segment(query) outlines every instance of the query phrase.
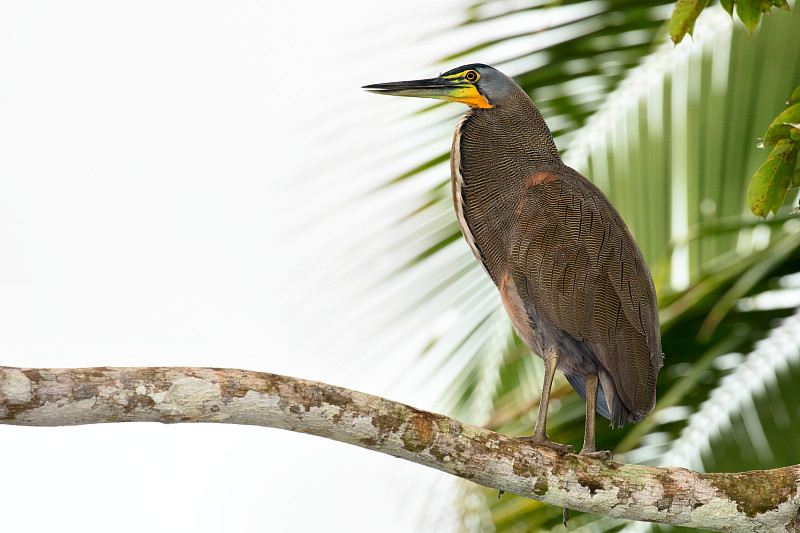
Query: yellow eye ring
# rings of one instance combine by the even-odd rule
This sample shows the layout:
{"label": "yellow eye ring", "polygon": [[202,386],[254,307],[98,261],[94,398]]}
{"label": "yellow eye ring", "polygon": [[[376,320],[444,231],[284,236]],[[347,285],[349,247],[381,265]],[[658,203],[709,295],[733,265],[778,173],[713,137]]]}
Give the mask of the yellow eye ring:
{"label": "yellow eye ring", "polygon": [[465,78],[467,81],[472,83],[476,81],[479,77],[478,73],[474,70],[470,70],[465,73]]}

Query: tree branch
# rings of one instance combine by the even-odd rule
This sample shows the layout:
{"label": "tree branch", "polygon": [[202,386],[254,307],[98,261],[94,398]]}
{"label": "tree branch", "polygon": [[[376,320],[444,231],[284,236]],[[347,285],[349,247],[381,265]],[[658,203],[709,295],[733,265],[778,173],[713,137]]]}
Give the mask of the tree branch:
{"label": "tree branch", "polygon": [[210,422],[266,426],[312,434],[371,449],[450,473],[483,485],[554,505],[618,518],[656,522],[722,531],[800,531],[800,465],[764,471],[704,474],[681,468],[659,468],[594,460],[571,454],[561,456],[549,449],[536,446],[440,415],[374,396],[326,384],[267,373],[217,368],[124,368],[36,369],[0,367],[0,423],[17,425],[56,426],[116,422]]}

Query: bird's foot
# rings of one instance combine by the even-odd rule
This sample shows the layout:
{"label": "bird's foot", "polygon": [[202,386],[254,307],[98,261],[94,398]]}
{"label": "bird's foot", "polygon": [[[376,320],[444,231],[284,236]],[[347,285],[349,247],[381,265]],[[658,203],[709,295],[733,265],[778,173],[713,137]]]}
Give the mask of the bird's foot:
{"label": "bird's foot", "polygon": [[527,437],[515,437],[519,440],[532,443],[536,445],[550,448],[562,455],[569,453],[575,453],[575,448],[571,445],[566,445],[550,441],[546,434],[543,438],[535,435]]}
{"label": "bird's foot", "polygon": [[567,528],[567,523],[569,519],[569,511],[571,511],[567,508],[563,508],[562,522],[565,528],[566,526]]}
{"label": "bird's foot", "polygon": [[612,460],[612,455],[610,451],[604,450],[600,451],[590,450],[584,447],[578,455],[597,459],[608,460]]}

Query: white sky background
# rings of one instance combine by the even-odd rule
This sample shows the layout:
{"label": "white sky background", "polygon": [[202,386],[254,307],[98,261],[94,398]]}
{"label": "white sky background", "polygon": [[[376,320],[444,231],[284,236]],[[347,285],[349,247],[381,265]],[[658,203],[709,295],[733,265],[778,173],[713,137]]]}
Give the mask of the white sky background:
{"label": "white sky background", "polygon": [[[368,359],[353,353],[372,325],[348,319],[363,300],[346,301],[353,287],[328,283],[331,253],[362,241],[391,220],[392,196],[338,210],[332,208],[420,161],[407,137],[420,132],[402,119],[427,102],[370,95],[358,89],[362,84],[432,76],[444,69],[431,62],[467,44],[458,38],[420,38],[460,22],[464,1],[390,3],[350,0],[343,2],[0,2],[0,365],[44,367],[119,366],[225,366],[268,371],[334,383],[432,409],[446,381],[432,376],[426,387],[401,379],[424,340],[409,338],[403,346]],[[48,429],[0,426],[3,460],[0,495],[3,531],[287,531],[415,531],[425,505],[444,506],[454,497],[447,476],[385,456],[319,438],[271,429],[217,425],[112,424]],[[452,123],[437,128],[428,156],[447,150]]]}

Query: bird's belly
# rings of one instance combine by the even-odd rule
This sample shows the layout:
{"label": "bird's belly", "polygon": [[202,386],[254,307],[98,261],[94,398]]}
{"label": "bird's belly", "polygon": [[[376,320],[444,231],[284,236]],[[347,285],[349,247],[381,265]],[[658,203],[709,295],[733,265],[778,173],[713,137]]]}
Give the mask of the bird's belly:
{"label": "bird's belly", "polygon": [[584,343],[575,339],[566,333],[554,327],[540,317],[533,310],[533,317],[518,294],[514,281],[507,273],[501,277],[498,284],[501,300],[516,332],[525,345],[538,356],[543,358],[548,350],[557,350],[559,357],[557,369],[566,374],[583,376],[598,373],[598,364],[596,358],[588,353],[590,351]]}
{"label": "bird's belly", "polygon": [[510,319],[515,330],[520,338],[526,346],[539,356],[542,357],[542,338],[540,332],[538,332],[521,299],[518,294],[513,280],[506,274],[499,279],[498,287],[502,303]]}

